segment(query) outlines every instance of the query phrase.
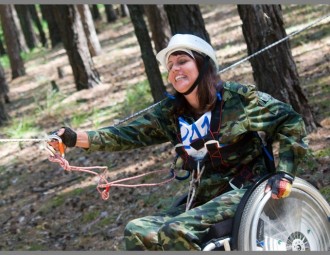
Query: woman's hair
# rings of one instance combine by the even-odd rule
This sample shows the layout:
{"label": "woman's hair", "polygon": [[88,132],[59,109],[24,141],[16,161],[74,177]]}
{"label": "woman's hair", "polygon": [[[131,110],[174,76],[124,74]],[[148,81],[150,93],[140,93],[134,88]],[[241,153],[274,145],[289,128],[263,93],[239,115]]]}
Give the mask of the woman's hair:
{"label": "woman's hair", "polygon": [[[209,65],[206,71],[205,71],[201,80],[197,87],[197,91],[200,108],[199,110],[204,113],[213,109],[216,103],[217,99],[217,92],[221,88],[217,85],[219,82],[219,76],[217,75],[216,68],[211,59],[209,61]],[[183,114],[195,115],[194,111],[185,98],[185,96],[177,92],[175,94],[175,106],[174,113],[179,116]],[[205,57],[196,51],[192,51],[197,65],[198,70],[200,73],[204,63]],[[179,51],[171,54],[176,55],[185,54],[189,56],[186,52]]]}

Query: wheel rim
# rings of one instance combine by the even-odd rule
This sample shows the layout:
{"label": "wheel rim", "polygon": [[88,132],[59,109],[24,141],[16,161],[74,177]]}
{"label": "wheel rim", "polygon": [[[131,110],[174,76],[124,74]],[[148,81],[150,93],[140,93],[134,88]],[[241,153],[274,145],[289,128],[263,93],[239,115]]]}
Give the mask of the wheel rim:
{"label": "wheel rim", "polygon": [[330,248],[330,224],[328,221],[327,216],[314,199],[303,191],[298,190],[294,190],[288,198],[277,200],[269,199],[265,198],[262,204],[256,212],[252,221],[250,250],[261,250],[272,251],[276,250],[283,251],[297,251],[301,250],[312,251],[328,251]]}
{"label": "wheel rim", "polygon": [[286,243],[287,250],[296,251],[306,251],[310,250],[310,245],[306,237],[305,237],[303,233],[297,231],[297,232],[292,233],[289,237]]}

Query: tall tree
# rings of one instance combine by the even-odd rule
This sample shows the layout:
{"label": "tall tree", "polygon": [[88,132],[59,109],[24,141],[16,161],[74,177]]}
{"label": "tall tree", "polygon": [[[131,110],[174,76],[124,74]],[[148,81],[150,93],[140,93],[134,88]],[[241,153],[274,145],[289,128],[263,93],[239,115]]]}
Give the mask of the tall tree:
{"label": "tall tree", "polygon": [[104,7],[105,7],[105,11],[107,19],[108,24],[109,23],[113,22],[117,20],[117,16],[115,12],[112,4],[105,4]]}
{"label": "tall tree", "polygon": [[99,75],[94,66],[91,56],[89,52],[87,43],[81,20],[78,10],[76,5],[53,5],[54,13],[57,23],[61,33],[61,37],[69,59],[70,64],[72,68],[75,82],[77,90],[88,89],[94,87],[100,83]]}
{"label": "tall tree", "polygon": [[7,54],[3,41],[2,37],[1,39],[0,37],[0,56],[2,56],[6,54]]}
{"label": "tall tree", "polygon": [[40,5],[40,9],[42,14],[42,18],[47,22],[49,32],[49,36],[51,41],[51,47],[53,48],[57,46],[58,44],[62,42],[61,38],[60,31],[56,22],[52,7],[51,5]]}
{"label": "tall tree", "polygon": [[47,41],[46,35],[43,29],[38,13],[35,5],[27,5],[28,8],[31,15],[31,17],[38,30],[40,39],[40,41],[43,47],[46,47]]}
{"label": "tall tree", "polygon": [[91,12],[87,4],[82,5],[78,4],[77,7],[82,21],[83,27],[86,37],[89,50],[92,57],[96,56],[101,54],[101,46],[97,35],[96,32],[92,17]]}
{"label": "tall tree", "polygon": [[98,20],[102,20],[102,17],[98,8],[97,4],[94,4],[90,6],[91,11],[93,19],[93,20],[98,21]]}
{"label": "tall tree", "polygon": [[37,38],[33,28],[33,24],[30,12],[27,5],[14,5],[15,8],[17,12],[20,24],[21,24],[22,31],[24,35],[27,45],[30,50],[34,49],[37,45]]}
{"label": "tall tree", "polygon": [[150,86],[152,95],[155,102],[162,100],[165,96],[166,91],[164,86],[158,64],[152,49],[151,40],[147,28],[146,24],[143,18],[143,9],[141,5],[128,5],[128,7],[135,32],[141,51],[143,61]]}
{"label": "tall tree", "polygon": [[188,33],[193,34],[202,38],[210,43],[210,38],[208,33],[206,30],[204,20],[201,13],[200,9],[198,5],[164,5],[164,8],[167,14],[167,15],[171,29],[173,35],[179,33]]}
{"label": "tall tree", "polygon": [[[306,96],[301,88],[297,68],[292,55],[290,45],[288,39],[284,42],[279,44],[254,58],[250,60],[253,70],[253,77],[259,89],[268,93],[282,101],[286,102],[292,105],[295,110],[302,115],[306,124],[308,131],[315,130],[317,124],[310,107]],[[243,23],[242,28],[249,55],[260,50],[273,43],[287,36],[284,26],[281,7],[280,5],[238,5],[238,12]]]}
{"label": "tall tree", "polygon": [[120,4],[120,7],[121,17],[127,17],[129,14],[128,8],[126,4]]}
{"label": "tall tree", "polygon": [[13,20],[15,24],[16,29],[17,37],[19,41],[19,45],[21,53],[22,52],[28,52],[29,50],[27,45],[26,42],[22,29],[18,16],[17,12],[13,5],[10,5],[11,12],[13,17]]}
{"label": "tall tree", "polygon": [[5,108],[5,101],[8,100],[8,95],[9,89],[8,84],[7,84],[4,70],[1,64],[0,65],[0,127],[4,123],[9,120],[9,116]]}
{"label": "tall tree", "polygon": [[[169,39],[171,36],[171,31],[165,10],[164,10],[163,6],[159,5],[145,5],[144,7],[152,37],[152,39],[154,43],[156,52],[158,52],[167,46]],[[163,29],[158,29],[161,28]]]}
{"label": "tall tree", "polygon": [[11,5],[0,5],[0,12],[2,29],[4,34],[4,38],[11,67],[12,79],[25,75],[25,70],[24,63],[20,55],[20,51],[21,47],[18,38],[18,33],[16,25],[14,21],[13,13],[12,11],[13,9]]}

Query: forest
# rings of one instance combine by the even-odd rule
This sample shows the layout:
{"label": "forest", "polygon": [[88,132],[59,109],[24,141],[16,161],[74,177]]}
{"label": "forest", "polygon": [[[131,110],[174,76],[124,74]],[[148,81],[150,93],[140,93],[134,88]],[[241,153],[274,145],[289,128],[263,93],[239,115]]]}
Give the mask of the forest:
{"label": "forest", "polygon": [[[97,177],[84,173],[64,171],[60,166],[48,160],[48,153],[42,140],[51,132],[65,125],[80,130],[92,130],[112,125],[120,125],[132,119],[140,112],[163,99],[172,89],[168,83],[165,70],[156,62],[155,54],[166,46],[171,35],[186,32],[199,35],[212,44],[219,60],[221,73],[221,79],[256,85],[258,89],[290,104],[304,117],[308,133],[310,151],[299,171],[299,176],[315,185],[329,202],[330,198],[330,5],[315,4],[261,5],[210,4],[190,5],[122,5],[118,4],[70,5],[1,5],[0,6],[0,190],[0,250],[66,250],[124,250],[123,233],[127,221],[168,208],[176,198],[187,191],[187,181],[174,181],[164,186],[133,188],[112,187],[109,200],[103,201],[96,189]],[[82,148],[66,149],[66,159],[74,166],[106,166],[108,170],[107,177],[112,181],[156,170],[169,169],[175,155],[172,144],[166,143],[159,145],[131,151],[86,153]],[[299,30],[301,31],[283,42],[234,67],[235,63]],[[135,182],[144,183],[160,182],[167,178],[167,174],[147,176]]]}

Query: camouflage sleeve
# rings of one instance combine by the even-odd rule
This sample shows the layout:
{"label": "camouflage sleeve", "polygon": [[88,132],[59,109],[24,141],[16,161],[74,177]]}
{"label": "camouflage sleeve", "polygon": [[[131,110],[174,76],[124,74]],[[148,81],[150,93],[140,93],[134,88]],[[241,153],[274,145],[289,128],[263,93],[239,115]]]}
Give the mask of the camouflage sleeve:
{"label": "camouflage sleeve", "polygon": [[161,121],[158,115],[159,110],[157,106],[139,117],[123,126],[113,126],[107,127],[94,131],[87,131],[89,141],[90,145],[88,151],[120,151],[138,148],[155,144],[158,144],[169,141],[169,140],[161,126]]}
{"label": "camouflage sleeve", "polygon": [[272,138],[280,142],[279,155],[279,163],[277,167],[277,171],[282,171],[294,175],[296,174],[298,164],[307,151],[308,142],[307,142],[305,125],[301,116],[293,110],[291,106],[276,99],[266,93],[258,92],[253,85],[250,85],[245,98],[245,110],[248,120],[248,125],[247,129],[255,131],[263,131]]}

